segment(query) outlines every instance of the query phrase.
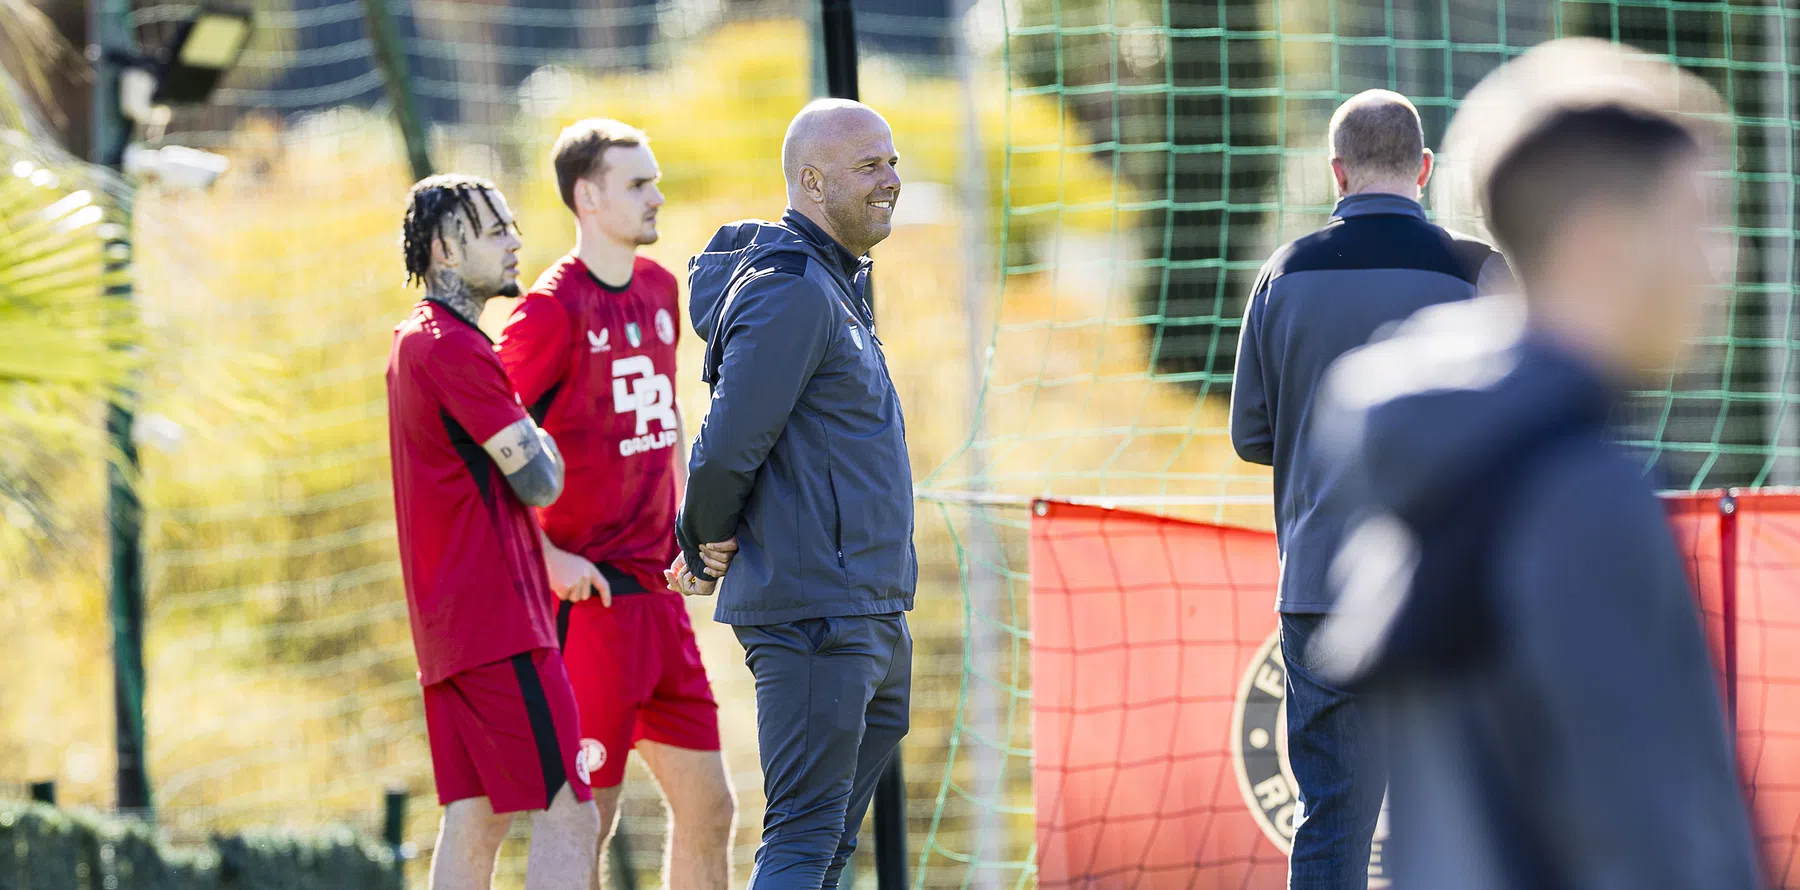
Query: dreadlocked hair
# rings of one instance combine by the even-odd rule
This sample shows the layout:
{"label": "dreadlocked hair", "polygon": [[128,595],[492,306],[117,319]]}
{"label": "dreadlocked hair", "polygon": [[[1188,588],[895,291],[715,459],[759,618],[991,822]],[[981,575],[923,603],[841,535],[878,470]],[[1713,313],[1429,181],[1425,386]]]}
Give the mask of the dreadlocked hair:
{"label": "dreadlocked hair", "polygon": [[451,213],[460,211],[474,228],[480,228],[479,212],[474,202],[478,194],[495,218],[500,216],[492,198],[496,188],[488,179],[460,174],[438,174],[421,180],[412,187],[403,223],[402,243],[408,284],[424,283],[431,263],[431,246],[434,239],[442,241],[442,226]]}

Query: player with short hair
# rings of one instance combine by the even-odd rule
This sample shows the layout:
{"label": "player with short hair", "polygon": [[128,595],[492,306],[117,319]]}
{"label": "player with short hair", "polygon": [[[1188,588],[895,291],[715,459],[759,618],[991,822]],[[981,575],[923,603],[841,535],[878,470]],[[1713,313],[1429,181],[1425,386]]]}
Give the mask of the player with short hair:
{"label": "player with short hair", "polygon": [[413,186],[404,222],[403,247],[409,283],[423,282],[426,295],[395,330],[387,371],[390,441],[400,554],[439,801],[446,807],[431,864],[432,890],[487,887],[514,812],[532,812],[528,889],[582,887],[591,875],[589,861],[599,822],[586,781],[575,700],[556,645],[551,595],[535,526],[526,505],[550,505],[563,489],[563,465],[556,446],[520,405],[487,337],[476,324],[490,297],[517,295],[518,228],[503,196],[490,182],[466,176],[440,174]]}
{"label": "player with short hair", "polygon": [[1396,887],[1484,890],[1751,890],[1759,885],[1753,843],[1713,668],[1685,563],[1641,456],[1619,445],[1611,419],[1630,390],[1667,384],[1727,256],[1712,179],[1724,168],[1719,136],[1687,110],[1718,116],[1723,105],[1709,86],[1659,57],[1589,39],[1547,43],[1502,66],[1473,90],[1450,127],[1445,154],[1469,162],[1487,224],[1511,262],[1522,293],[1426,310],[1332,366],[1323,389],[1318,444],[1359,487],[1358,514],[1331,569],[1339,605],[1306,657],[1325,676],[1366,686],[1382,713],[1392,770],[1390,838],[1384,853]]}
{"label": "player with short hair", "polygon": [[677,552],[674,534],[676,503],[686,475],[681,421],[674,394],[680,311],[676,278],[636,249],[656,242],[660,171],[644,133],[617,121],[591,118],[565,128],[552,149],[560,194],[577,222],[575,248],[543,273],[507,322],[498,351],[524,404],[566,450],[569,494],[539,511],[551,584],[561,598],[557,626],[581,715],[584,746],[593,761],[591,780],[602,820],[602,843],[613,829],[628,755],[636,749],[660,785],[672,812],[666,878],[670,890],[724,890],[728,883],[735,800],[720,748],[717,710],[683,598],[669,591],[661,576]]}
{"label": "player with short hair", "polygon": [[1351,479],[1313,462],[1307,432],[1325,371],[1335,359],[1424,307],[1465,300],[1505,279],[1506,262],[1488,244],[1432,224],[1419,200],[1435,165],[1414,103],[1392,90],[1366,90],[1341,104],[1328,128],[1329,166],[1340,198],[1327,225],[1276,250],[1260,273],[1244,313],[1231,398],[1229,436],[1242,459],[1271,466],[1280,570],[1277,606],[1287,688],[1284,704],[1288,758],[1298,790],[1299,805],[1289,862],[1289,890],[1361,890],[1366,886],[1385,785],[1376,753],[1381,745],[1359,696],[1321,677],[1300,656],[1334,604],[1325,573],[1350,518],[1347,496]]}

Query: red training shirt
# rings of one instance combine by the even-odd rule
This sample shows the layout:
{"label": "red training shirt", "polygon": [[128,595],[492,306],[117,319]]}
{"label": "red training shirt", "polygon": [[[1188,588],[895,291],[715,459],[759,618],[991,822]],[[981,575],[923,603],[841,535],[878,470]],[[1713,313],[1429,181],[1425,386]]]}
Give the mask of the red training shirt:
{"label": "red training shirt", "polygon": [[522,402],[555,439],[567,465],[563,497],[537,513],[549,540],[560,548],[629,573],[650,592],[667,591],[661,575],[678,552],[673,533],[676,508],[674,463],[679,437],[673,385],[679,329],[678,281],[653,259],[637,257],[631,280],[620,290],[604,286],[573,253],[547,269],[509,319],[499,342],[498,351]]}
{"label": "red training shirt", "polygon": [[487,335],[442,305],[422,300],[408,319],[396,327],[387,370],[391,454],[400,555],[421,682],[429,686],[459,672],[539,648],[556,648],[552,594],[535,523],[481,444],[525,416]]}

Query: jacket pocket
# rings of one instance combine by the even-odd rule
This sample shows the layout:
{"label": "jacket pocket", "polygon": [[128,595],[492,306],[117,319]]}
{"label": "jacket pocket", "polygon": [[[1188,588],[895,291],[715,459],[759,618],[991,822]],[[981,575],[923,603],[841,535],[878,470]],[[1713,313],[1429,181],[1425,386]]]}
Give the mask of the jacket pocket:
{"label": "jacket pocket", "polygon": [[810,646],[811,654],[817,655],[826,653],[835,646],[835,632],[837,628],[831,618],[806,618],[793,622],[792,626],[802,634]]}
{"label": "jacket pocket", "polygon": [[833,467],[834,463],[829,433],[824,432],[827,490],[830,512],[827,526],[831,534],[831,542],[837,564],[841,570],[846,567],[843,539],[843,511],[837,489]]}

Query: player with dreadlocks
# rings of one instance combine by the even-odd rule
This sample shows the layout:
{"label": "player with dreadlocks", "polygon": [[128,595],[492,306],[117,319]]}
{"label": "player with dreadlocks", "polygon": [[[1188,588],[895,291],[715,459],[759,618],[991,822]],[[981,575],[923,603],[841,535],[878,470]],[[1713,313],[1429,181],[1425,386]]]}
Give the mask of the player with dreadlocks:
{"label": "player with dreadlocks", "polygon": [[527,506],[547,506],[562,492],[564,467],[555,443],[528,417],[477,318],[489,298],[517,295],[518,229],[506,200],[491,183],[467,176],[443,175],[424,179],[412,188],[402,234],[408,282],[422,282],[426,295],[396,329],[387,369],[391,456],[401,558],[439,801],[446,807],[431,866],[431,890],[488,887],[498,850],[517,811],[532,812],[532,836],[526,887],[530,889],[587,887],[599,824],[582,755],[575,698],[558,649],[540,535]]}

